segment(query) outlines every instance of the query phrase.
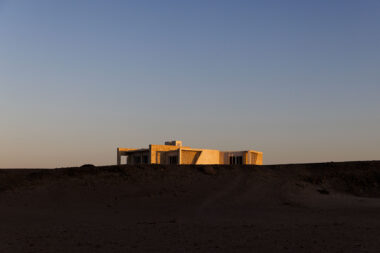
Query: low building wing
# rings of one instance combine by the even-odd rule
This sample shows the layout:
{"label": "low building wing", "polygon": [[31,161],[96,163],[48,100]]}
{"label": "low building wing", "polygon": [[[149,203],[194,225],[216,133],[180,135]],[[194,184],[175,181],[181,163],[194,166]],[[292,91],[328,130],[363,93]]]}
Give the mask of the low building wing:
{"label": "low building wing", "polygon": [[123,163],[135,165],[138,164],[179,164],[177,165],[186,164],[202,165],[213,164],[241,164],[262,165],[263,161],[263,153],[261,152],[251,150],[245,151],[225,151],[206,149],[199,149],[182,146],[182,141],[168,141],[163,145],[157,145],[151,144],[148,149],[118,148],[117,151],[117,164],[119,165]]}

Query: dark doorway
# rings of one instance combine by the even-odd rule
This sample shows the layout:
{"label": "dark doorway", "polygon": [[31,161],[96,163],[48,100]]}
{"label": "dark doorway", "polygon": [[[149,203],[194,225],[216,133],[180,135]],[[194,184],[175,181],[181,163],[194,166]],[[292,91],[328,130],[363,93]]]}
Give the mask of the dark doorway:
{"label": "dark doorway", "polygon": [[143,158],[142,163],[144,164],[148,164],[148,156],[144,155]]}
{"label": "dark doorway", "polygon": [[141,162],[141,156],[134,156],[133,159],[133,163],[136,164],[140,164]]}
{"label": "dark doorway", "polygon": [[241,156],[230,156],[230,163],[231,165],[235,165],[235,164],[239,165],[243,164],[243,157]]}
{"label": "dark doorway", "polygon": [[178,156],[169,156],[169,164],[178,164]]}

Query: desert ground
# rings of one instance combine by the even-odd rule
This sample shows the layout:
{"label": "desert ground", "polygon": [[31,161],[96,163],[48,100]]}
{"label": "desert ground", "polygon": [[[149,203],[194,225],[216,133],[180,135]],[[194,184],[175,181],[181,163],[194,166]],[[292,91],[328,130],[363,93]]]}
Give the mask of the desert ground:
{"label": "desert ground", "polygon": [[380,252],[380,161],[358,162],[249,166],[167,166],[160,165],[122,166],[68,168],[48,170],[0,170],[0,252]]}

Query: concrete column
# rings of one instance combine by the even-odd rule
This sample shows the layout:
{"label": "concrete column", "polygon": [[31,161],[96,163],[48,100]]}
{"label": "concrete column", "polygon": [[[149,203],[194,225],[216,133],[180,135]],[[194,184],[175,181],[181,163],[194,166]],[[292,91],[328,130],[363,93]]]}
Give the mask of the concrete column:
{"label": "concrete column", "polygon": [[149,151],[148,160],[148,164],[152,164],[151,157],[152,159],[152,148],[150,144],[149,147]]}
{"label": "concrete column", "polygon": [[118,147],[117,150],[117,165],[120,165],[121,163],[121,157],[120,152]]}
{"label": "concrete column", "polygon": [[178,150],[178,165],[182,164],[181,163],[182,151],[180,147]]}

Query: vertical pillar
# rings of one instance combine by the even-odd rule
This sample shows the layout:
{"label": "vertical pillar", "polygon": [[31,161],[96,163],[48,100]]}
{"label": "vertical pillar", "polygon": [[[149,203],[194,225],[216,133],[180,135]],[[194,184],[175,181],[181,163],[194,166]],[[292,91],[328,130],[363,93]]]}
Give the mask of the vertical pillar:
{"label": "vertical pillar", "polygon": [[152,145],[149,145],[149,151],[148,160],[148,164],[152,164]]}
{"label": "vertical pillar", "polygon": [[178,165],[182,164],[181,163],[181,159],[182,155],[181,152],[182,154],[181,149],[179,146],[178,153]]}
{"label": "vertical pillar", "polygon": [[121,155],[118,147],[117,150],[117,165],[120,165],[121,163]]}

